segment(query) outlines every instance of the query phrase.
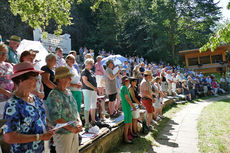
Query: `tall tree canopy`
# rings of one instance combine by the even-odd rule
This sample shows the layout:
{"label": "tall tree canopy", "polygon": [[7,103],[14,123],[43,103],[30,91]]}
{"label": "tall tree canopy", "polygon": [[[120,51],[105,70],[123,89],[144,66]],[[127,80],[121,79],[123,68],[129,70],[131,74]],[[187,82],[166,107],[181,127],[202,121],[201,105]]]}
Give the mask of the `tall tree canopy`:
{"label": "tall tree canopy", "polygon": [[[17,34],[28,39],[32,39],[32,30],[36,27],[51,33],[55,32],[56,34],[67,33],[71,35],[73,49],[77,49],[81,46],[85,46],[96,50],[101,49],[112,50],[117,53],[130,56],[136,55],[145,57],[147,60],[157,62],[161,60],[173,63],[177,63],[177,52],[180,50],[198,48],[204,44],[209,37],[213,34],[210,28],[214,26],[221,16],[220,9],[212,0],[95,0],[32,0],[2,0],[0,3],[1,8],[0,13],[2,14],[0,22],[1,22],[0,32],[4,37],[8,37],[13,34]],[[15,15],[20,16],[13,16],[9,10]]]}

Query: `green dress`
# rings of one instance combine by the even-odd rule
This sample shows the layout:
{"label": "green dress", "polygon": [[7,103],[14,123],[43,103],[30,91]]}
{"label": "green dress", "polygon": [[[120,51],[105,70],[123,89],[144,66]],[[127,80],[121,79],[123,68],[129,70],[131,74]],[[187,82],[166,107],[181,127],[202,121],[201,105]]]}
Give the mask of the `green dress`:
{"label": "green dress", "polygon": [[120,90],[121,99],[122,105],[122,110],[124,113],[124,123],[132,123],[132,115],[131,106],[128,102],[125,97],[126,93],[129,97],[130,99],[131,101],[131,99],[128,89],[125,85],[123,85]]}

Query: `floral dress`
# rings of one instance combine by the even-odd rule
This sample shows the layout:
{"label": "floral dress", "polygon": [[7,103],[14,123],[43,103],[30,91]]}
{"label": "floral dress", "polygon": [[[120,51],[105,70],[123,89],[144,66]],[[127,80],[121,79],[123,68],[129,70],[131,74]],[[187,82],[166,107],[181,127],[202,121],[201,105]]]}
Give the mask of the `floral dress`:
{"label": "floral dress", "polygon": [[[12,80],[10,80],[10,75],[14,74],[13,73],[13,66],[9,63],[5,62],[1,62],[3,63],[0,63],[0,87],[6,90],[11,91],[13,90],[14,86],[14,84]],[[0,101],[5,101],[9,98],[8,97],[2,94],[0,94]]]}
{"label": "floral dress", "polygon": [[[35,103],[31,104],[15,96],[12,96],[7,102],[5,106],[4,117],[5,120],[8,120],[4,126],[3,130],[4,134],[16,131],[17,133],[26,134],[41,134],[45,133],[47,127],[45,111],[44,106],[42,102],[39,98],[35,96],[34,98],[34,102]],[[11,144],[11,152],[14,153],[42,153],[44,150],[44,141],[34,141],[34,142],[18,144]]]}

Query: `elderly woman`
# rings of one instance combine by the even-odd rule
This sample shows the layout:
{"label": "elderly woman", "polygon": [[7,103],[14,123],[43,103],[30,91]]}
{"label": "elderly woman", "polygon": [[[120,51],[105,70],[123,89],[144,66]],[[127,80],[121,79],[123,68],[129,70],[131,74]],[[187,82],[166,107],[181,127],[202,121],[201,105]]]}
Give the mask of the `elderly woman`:
{"label": "elderly woman", "polygon": [[[30,51],[25,50],[27,51],[23,51],[21,54],[19,59],[20,63],[23,62],[29,62],[34,65],[34,68],[38,70],[40,70],[40,67],[39,69],[35,67],[35,64],[33,63],[35,56],[36,58],[36,52],[38,51],[28,50]],[[45,95],[44,94],[43,86],[42,84],[41,75],[38,75],[38,79],[37,81],[36,88],[32,93],[36,95],[41,99],[43,99]]]}
{"label": "elderly woman", "polygon": [[85,120],[85,129],[87,132],[90,127],[89,120],[89,110],[91,114],[92,123],[96,122],[95,121],[95,112],[97,107],[96,102],[97,104],[97,91],[98,93],[96,78],[92,70],[94,64],[94,60],[90,58],[89,58],[85,60],[84,65],[85,63],[85,68],[82,72],[81,74],[82,80],[82,89],[84,97],[84,102],[85,108],[84,112]]}
{"label": "elderly woman", "polygon": [[66,58],[67,67],[73,75],[71,78],[71,80],[69,88],[70,89],[75,100],[77,105],[79,114],[80,114],[81,109],[82,97],[82,92],[81,90],[82,84],[80,80],[80,76],[78,72],[77,71],[74,66],[75,62],[75,57],[72,55],[68,55]]}
{"label": "elderly woman", "polygon": [[11,92],[13,91],[14,85],[13,81],[8,77],[13,74],[13,68],[11,64],[6,62],[5,61],[7,56],[8,50],[7,46],[5,44],[1,43],[0,46],[0,102],[5,101],[11,96]]}
{"label": "elderly woman", "polygon": [[51,54],[53,53],[46,55],[46,59],[45,59],[47,64],[40,69],[44,71],[44,73],[42,75],[42,82],[44,87],[44,91],[45,95],[44,100],[46,100],[48,96],[48,95],[52,89],[54,89],[56,86],[54,82],[54,67],[56,64],[56,58],[55,54]]}
{"label": "elderly woman", "polygon": [[17,87],[15,92],[13,96],[8,100],[5,106],[4,117],[7,121],[4,127],[4,138],[5,142],[11,144],[11,152],[18,153],[32,152],[41,153],[44,151],[44,140],[49,140],[53,136],[55,131],[46,132],[47,128],[46,118],[44,106],[42,102],[38,97],[31,94],[31,93],[36,87],[36,83],[38,74],[43,72],[41,71],[36,71],[31,63],[24,62],[16,65],[13,67],[14,73],[11,77],[13,81]]}
{"label": "elderly woman", "polygon": [[72,95],[71,91],[67,88],[70,84],[71,78],[73,75],[69,70],[67,67],[61,66],[55,69],[55,79],[57,83],[57,87],[51,91],[46,101],[47,106],[49,114],[49,121],[50,121],[52,125],[64,123],[71,121],[76,121],[71,125],[69,125],[62,128],[58,130],[54,136],[54,140],[55,148],[57,153],[77,153],[79,152],[78,145],[79,145],[78,140],[78,134],[82,129],[82,125],[79,114],[77,109],[77,105]]}

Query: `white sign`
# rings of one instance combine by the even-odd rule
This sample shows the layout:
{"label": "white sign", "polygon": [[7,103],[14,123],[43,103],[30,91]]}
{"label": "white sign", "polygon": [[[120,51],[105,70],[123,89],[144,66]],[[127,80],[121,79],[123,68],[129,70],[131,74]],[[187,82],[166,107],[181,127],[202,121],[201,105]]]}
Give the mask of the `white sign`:
{"label": "white sign", "polygon": [[48,34],[47,38],[45,40],[42,36],[42,31],[38,30],[40,29],[35,29],[33,32],[34,40],[36,41],[40,41],[47,50],[50,51],[55,52],[56,47],[59,47],[63,49],[63,53],[66,54],[68,54],[70,52],[71,48],[71,39],[69,34],[65,34],[63,35],[57,36],[53,34]]}

